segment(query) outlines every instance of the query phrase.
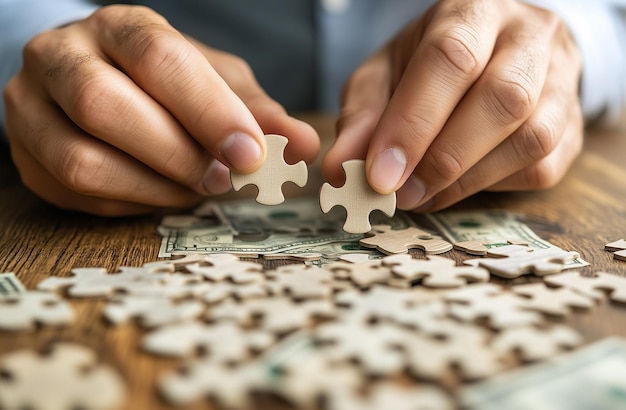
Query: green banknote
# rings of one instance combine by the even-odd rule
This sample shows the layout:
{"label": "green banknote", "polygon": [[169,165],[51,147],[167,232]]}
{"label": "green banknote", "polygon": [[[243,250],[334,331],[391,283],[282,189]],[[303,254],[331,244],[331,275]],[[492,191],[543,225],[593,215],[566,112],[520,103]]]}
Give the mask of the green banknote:
{"label": "green banknote", "polygon": [[0,299],[3,298],[18,296],[26,292],[26,289],[21,282],[15,275],[13,272],[9,272],[5,273],[0,273]]}
{"label": "green banknote", "polygon": [[[317,246],[335,243],[343,243],[348,249],[364,235],[346,233],[342,228],[346,213],[338,206],[325,215],[319,208],[319,198],[307,197],[290,199],[277,206],[267,206],[256,203],[253,199],[213,202],[206,203],[195,211],[197,218],[189,227],[175,228],[161,226],[159,231],[163,236],[159,257],[169,257],[174,252],[223,252],[256,254],[260,255],[283,252],[313,252]],[[410,217],[401,211],[390,219],[380,212],[373,212],[370,217],[371,224],[389,224],[394,229],[401,229],[415,225]],[[333,246],[333,252],[339,248]]]}
{"label": "green banknote", "polygon": [[611,410],[626,409],[626,340],[618,338],[609,338],[568,354],[561,355],[550,361],[507,373],[488,381],[466,388],[460,392],[460,401],[464,408],[482,410]]}

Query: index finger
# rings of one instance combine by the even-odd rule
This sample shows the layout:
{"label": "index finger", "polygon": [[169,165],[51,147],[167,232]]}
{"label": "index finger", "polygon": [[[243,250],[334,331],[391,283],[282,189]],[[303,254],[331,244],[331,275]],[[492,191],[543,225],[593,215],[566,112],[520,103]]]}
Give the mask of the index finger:
{"label": "index finger", "polygon": [[264,157],[265,146],[262,138],[263,132],[254,117],[242,101],[228,86],[198,49],[176,30],[162,17],[148,8],[115,6],[105,11],[94,15],[94,28],[104,52],[113,61],[143,89],[175,116],[187,131],[216,158],[236,171],[243,173],[251,172],[260,166]]}
{"label": "index finger", "polygon": [[[442,129],[458,103],[479,77],[486,66],[493,49],[502,24],[504,14],[501,10],[501,2],[482,0],[473,1],[453,0],[439,4],[426,27],[420,41],[408,62],[389,102],[374,132],[368,152],[367,161],[368,180],[374,189],[384,194],[396,191],[405,182],[432,142]],[[385,169],[404,167],[404,172],[396,178],[389,178]],[[398,41],[410,41],[413,39],[402,38]],[[414,35],[409,31],[403,35]]]}

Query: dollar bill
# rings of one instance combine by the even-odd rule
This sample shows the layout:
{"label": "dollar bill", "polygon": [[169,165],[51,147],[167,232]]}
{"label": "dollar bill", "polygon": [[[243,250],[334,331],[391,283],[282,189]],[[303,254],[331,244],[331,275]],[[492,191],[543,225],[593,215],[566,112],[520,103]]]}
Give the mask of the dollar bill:
{"label": "dollar bill", "polygon": [[558,356],[550,361],[504,374],[491,380],[466,388],[459,393],[462,408],[486,410],[583,410],[598,409],[609,410],[626,409],[626,340],[619,338],[608,338],[568,354]]}
{"label": "dollar bill", "polygon": [[[193,220],[189,227],[177,228],[162,226],[158,229],[163,237],[158,257],[170,257],[173,252],[226,252],[263,255],[272,253],[301,251],[306,253],[319,246],[334,243],[342,243],[347,244],[357,242],[364,235],[346,233],[342,228],[346,213],[338,207],[326,214],[320,210],[318,198],[308,197],[290,199],[279,205],[271,207],[259,204],[250,199],[206,203],[195,212],[196,216],[207,217],[203,219]],[[414,225],[412,219],[404,212],[398,212],[391,219],[379,212],[375,212],[370,215],[371,224],[388,224],[394,229],[402,229]]]}
{"label": "dollar bill", "polygon": [[[488,248],[497,247],[507,245],[509,240],[516,240],[526,242],[532,249],[543,249],[557,247],[541,238],[525,224],[518,219],[519,215],[511,212],[498,210],[482,210],[478,211],[460,211],[440,212],[428,215],[429,219],[451,243],[479,240]],[[566,269],[589,266],[589,263],[580,258],[576,259],[566,265]]]}
{"label": "dollar bill", "polygon": [[26,289],[22,283],[15,275],[13,272],[8,272],[6,273],[0,273],[0,299],[9,297],[13,297],[18,296],[26,292]]}

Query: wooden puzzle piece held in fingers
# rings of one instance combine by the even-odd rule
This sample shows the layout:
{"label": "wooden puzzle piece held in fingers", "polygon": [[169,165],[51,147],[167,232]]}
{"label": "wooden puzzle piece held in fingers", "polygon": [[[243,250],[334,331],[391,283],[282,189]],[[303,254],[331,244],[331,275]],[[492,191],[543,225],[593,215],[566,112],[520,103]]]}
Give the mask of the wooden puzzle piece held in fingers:
{"label": "wooden puzzle piece held in fingers", "polygon": [[365,233],[371,230],[369,216],[373,210],[380,210],[390,217],[394,215],[396,207],[396,197],[395,193],[383,195],[375,191],[367,181],[365,169],[365,160],[350,160],[342,164],[346,177],[346,182],[342,187],[336,188],[327,183],[323,184],[320,194],[320,204],[323,212],[328,213],[334,206],[339,205],[345,208],[347,217],[343,229],[350,233]]}
{"label": "wooden puzzle piece held in fingers", "polygon": [[256,199],[257,202],[265,205],[277,205],[285,201],[282,191],[282,185],[286,182],[290,181],[301,187],[305,187],[308,177],[308,169],[306,163],[302,161],[292,165],[286,163],[283,156],[285,148],[289,140],[286,137],[273,134],[265,135],[267,148],[267,155],[264,164],[255,172],[248,174],[242,174],[231,172],[231,183],[236,191],[249,184],[256,185],[258,189],[258,193]]}

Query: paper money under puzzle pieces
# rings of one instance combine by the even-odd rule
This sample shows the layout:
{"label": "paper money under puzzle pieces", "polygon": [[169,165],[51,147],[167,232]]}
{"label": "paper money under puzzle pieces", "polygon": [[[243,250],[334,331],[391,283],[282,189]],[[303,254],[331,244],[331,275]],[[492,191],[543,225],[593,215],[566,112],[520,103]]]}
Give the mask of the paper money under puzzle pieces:
{"label": "paper money under puzzle pieces", "polygon": [[287,137],[273,134],[265,136],[266,140],[267,152],[266,158],[264,164],[255,172],[248,174],[242,174],[231,172],[231,181],[234,189],[238,191],[244,186],[251,184],[256,185],[258,189],[256,201],[262,204],[269,205],[277,205],[285,201],[282,191],[282,185],[286,182],[290,181],[301,187],[305,187],[308,177],[308,169],[305,162],[301,161],[293,165],[287,164],[284,159],[284,150],[287,145],[288,141]]}
{"label": "paper money under puzzle pieces", "polygon": [[373,210],[380,210],[390,217],[394,215],[396,208],[396,198],[395,193],[384,195],[377,192],[371,187],[367,181],[365,169],[365,160],[350,160],[342,164],[346,178],[345,184],[338,189],[327,183],[323,184],[320,194],[320,204],[323,212],[328,213],[334,206],[339,205],[346,209],[346,219],[343,229],[350,233],[365,233],[371,230],[369,216]]}
{"label": "paper money under puzzle pieces", "polygon": [[0,409],[83,409],[114,410],[122,407],[126,394],[124,384],[116,372],[106,365],[98,365],[95,353],[83,346],[67,343],[59,343],[54,346],[50,354],[40,355],[33,351],[27,350],[16,351],[0,358],[0,370],[5,377],[0,378]]}
{"label": "paper money under puzzle pieces", "polygon": [[360,240],[360,244],[365,247],[371,248],[375,248],[384,253],[390,255],[390,254],[407,253],[409,249],[417,248],[423,250],[429,254],[438,254],[446,252],[453,248],[452,244],[439,238],[433,238],[430,233],[414,227],[410,227],[398,230],[393,230],[391,226],[385,225],[376,225],[369,233],[370,237],[364,238]]}

